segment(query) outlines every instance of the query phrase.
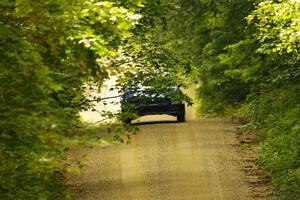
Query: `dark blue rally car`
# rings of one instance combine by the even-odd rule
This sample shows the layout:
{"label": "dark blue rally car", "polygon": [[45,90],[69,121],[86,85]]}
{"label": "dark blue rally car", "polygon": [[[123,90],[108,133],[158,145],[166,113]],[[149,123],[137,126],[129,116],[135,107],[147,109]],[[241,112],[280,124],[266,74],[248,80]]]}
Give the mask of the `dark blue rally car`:
{"label": "dark blue rally car", "polygon": [[[185,106],[182,100],[183,94],[179,86],[171,87],[159,92],[155,91],[154,93],[149,87],[140,87],[134,90],[125,90],[124,94],[123,94],[121,103],[122,113],[126,113],[126,114],[123,120],[124,122],[129,123],[138,116],[151,115],[165,114],[169,115],[176,116],[178,122],[185,122]],[[132,115],[129,113],[135,113]]]}

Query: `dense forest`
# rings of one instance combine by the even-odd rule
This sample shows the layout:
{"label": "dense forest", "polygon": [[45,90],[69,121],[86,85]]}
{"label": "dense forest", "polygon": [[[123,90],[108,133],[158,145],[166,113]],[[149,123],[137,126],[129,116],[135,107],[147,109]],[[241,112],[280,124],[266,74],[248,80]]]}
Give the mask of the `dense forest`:
{"label": "dense forest", "polygon": [[[0,5],[0,155],[0,199],[73,199],[64,186],[63,173],[74,171],[65,163],[65,151],[68,147],[80,145],[82,139],[74,130],[83,126],[79,116],[80,111],[91,108],[93,101],[102,101],[98,98],[88,100],[84,94],[88,82],[100,86],[112,74],[120,75],[119,84],[143,82],[149,74],[153,77],[152,84],[158,89],[163,89],[162,85],[167,85],[176,81],[184,85],[187,79],[192,80],[200,86],[196,91],[201,103],[199,112],[205,117],[226,116],[235,116],[247,119],[247,123],[243,128],[251,134],[257,134],[260,140],[261,149],[259,162],[271,178],[277,194],[281,199],[296,200],[300,195],[300,26],[300,0],[187,0],[113,0],[109,1],[85,0],[46,0],[42,1],[20,0],[1,0]],[[132,129],[125,124],[115,129],[115,139],[122,139],[121,131],[127,138]],[[165,73],[172,73],[176,78],[171,80],[163,78]],[[152,71],[163,73],[158,75]]]}

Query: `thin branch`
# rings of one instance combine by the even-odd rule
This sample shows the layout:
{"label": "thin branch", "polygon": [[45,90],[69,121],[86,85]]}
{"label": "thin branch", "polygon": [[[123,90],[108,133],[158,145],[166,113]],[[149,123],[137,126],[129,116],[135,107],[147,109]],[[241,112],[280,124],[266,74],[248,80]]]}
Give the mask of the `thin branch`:
{"label": "thin branch", "polygon": [[95,123],[100,123],[110,119],[110,117],[106,117],[108,118],[105,118],[94,123],[97,124]]}
{"label": "thin branch", "polygon": [[111,99],[117,98],[123,96],[121,95],[118,95],[109,97],[102,98],[100,97],[92,100],[88,99],[86,99],[80,103],[76,105],[72,106],[72,108],[80,107],[81,106],[87,103],[97,102],[98,104],[98,102],[106,100]]}
{"label": "thin branch", "polygon": [[80,73],[82,74],[78,74],[67,77],[64,78],[60,81],[66,81],[73,78],[82,76],[85,74]]}

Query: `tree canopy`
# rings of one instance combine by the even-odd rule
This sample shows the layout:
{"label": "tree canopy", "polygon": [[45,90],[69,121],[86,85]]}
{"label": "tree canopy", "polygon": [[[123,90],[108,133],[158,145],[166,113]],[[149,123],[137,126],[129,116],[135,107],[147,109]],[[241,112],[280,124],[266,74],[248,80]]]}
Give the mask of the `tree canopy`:
{"label": "tree canopy", "polygon": [[191,56],[193,69],[192,71],[193,77],[197,77],[200,85],[198,92],[201,102],[201,113],[206,116],[229,115],[235,115],[245,117],[249,120],[246,129],[257,133],[261,140],[262,148],[260,162],[270,173],[278,195],[283,199],[296,199],[300,196],[299,191],[300,180],[299,175],[299,151],[300,147],[299,142],[300,98],[299,94],[300,66],[299,60],[300,42],[299,28],[300,16],[300,2],[295,0],[246,1],[242,0],[214,1],[210,0],[188,1],[178,0],[168,14],[168,40],[174,41],[172,47],[180,54],[187,53]]}
{"label": "tree canopy", "polygon": [[1,107],[0,138],[1,159],[0,178],[0,199],[63,199],[67,197],[61,180],[57,173],[65,169],[65,164],[62,160],[65,148],[70,145],[68,129],[78,126],[79,122],[78,112],[89,107],[85,100],[83,83],[92,81],[100,85],[113,68],[106,68],[100,65],[98,60],[108,56],[114,56],[119,46],[124,40],[132,35],[131,31],[137,23],[140,16],[135,11],[142,5],[137,1],[116,2],[104,1],[85,1],[81,0],[63,1],[50,0],[42,1],[34,1],[22,0],[18,1],[0,1],[0,13],[0,88],[1,94],[0,103]]}
{"label": "tree canopy", "polygon": [[[201,101],[201,113],[205,116],[219,116],[234,115],[247,118],[249,122],[245,128],[255,132],[260,136],[262,148],[260,162],[270,173],[278,194],[283,199],[295,200],[299,197],[300,177],[300,131],[299,127],[300,113],[300,84],[300,2],[296,0],[226,0],[222,1],[208,0],[113,0],[107,1],[87,0],[46,0],[42,1],[20,0],[1,0],[0,5],[0,155],[0,199],[72,199],[63,186],[62,172],[70,170],[64,161],[66,148],[79,142],[72,130],[80,125],[79,112],[92,107],[91,101],[84,95],[86,83],[96,84],[99,88],[111,73],[119,76],[119,89],[125,85],[150,84],[158,91],[171,84],[186,84],[187,77],[200,85],[196,93]],[[173,79],[166,79],[165,73],[172,74]],[[185,95],[186,102],[191,100]],[[129,130],[125,123],[125,130]]]}

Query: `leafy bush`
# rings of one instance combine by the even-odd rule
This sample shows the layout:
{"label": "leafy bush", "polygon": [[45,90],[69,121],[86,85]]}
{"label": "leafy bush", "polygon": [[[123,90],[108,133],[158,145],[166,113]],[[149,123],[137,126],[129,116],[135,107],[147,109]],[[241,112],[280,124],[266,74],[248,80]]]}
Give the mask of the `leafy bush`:
{"label": "leafy bush", "polygon": [[257,132],[261,139],[262,143],[261,157],[260,162],[267,170],[269,170],[273,178],[273,182],[278,189],[278,194],[284,199],[296,199],[299,195],[299,185],[300,181],[299,177],[300,157],[300,128],[299,123],[300,117],[300,86],[293,86],[292,87],[288,87],[277,89],[263,96],[257,97],[246,105],[246,112],[251,122],[248,126]]}
{"label": "leafy bush", "polygon": [[64,161],[64,148],[76,142],[71,130],[80,124],[78,112],[92,106],[84,95],[83,83],[94,81],[100,86],[103,81],[113,69],[106,68],[98,62],[102,57],[114,56],[118,47],[125,39],[131,35],[130,31],[138,21],[134,11],[138,6],[134,3],[101,1],[69,0],[53,0],[37,1],[20,0],[16,1],[0,1],[0,18],[0,117],[0,199],[71,199],[64,188],[61,173],[68,169]]}
{"label": "leafy bush", "polygon": [[254,0],[250,1],[239,0],[223,1],[204,0],[200,1],[192,0],[188,2],[181,0],[176,5],[175,9],[170,14],[174,20],[170,23],[169,30],[175,35],[174,40],[180,38],[180,52],[187,52],[191,54],[193,59],[193,77],[197,77],[200,84],[198,94],[201,100],[201,113],[206,116],[227,115],[232,114],[247,117],[249,121],[248,128],[256,131],[260,138],[262,149],[260,163],[271,173],[274,184],[277,188],[278,194],[282,199],[299,199],[299,162],[300,158],[299,151],[300,147],[299,140],[300,106],[299,90],[300,86],[300,56],[300,38],[299,34],[300,26],[300,5],[299,1]]}

